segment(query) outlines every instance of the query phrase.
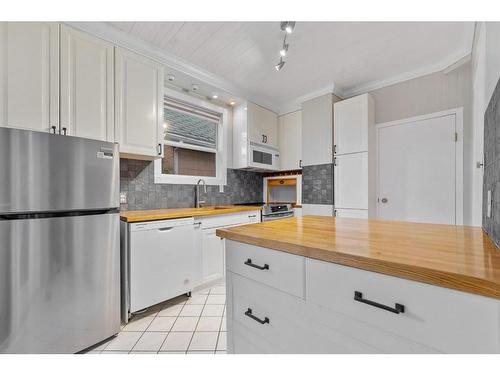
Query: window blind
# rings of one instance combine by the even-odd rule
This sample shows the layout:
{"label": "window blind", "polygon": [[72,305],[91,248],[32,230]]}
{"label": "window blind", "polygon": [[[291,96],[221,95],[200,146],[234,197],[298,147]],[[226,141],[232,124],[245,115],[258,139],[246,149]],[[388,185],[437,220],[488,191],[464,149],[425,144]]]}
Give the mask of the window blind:
{"label": "window blind", "polygon": [[221,114],[169,97],[165,96],[164,101],[164,116],[165,126],[164,139],[168,141],[179,142],[216,149],[217,147],[217,137],[218,125],[221,119]]}

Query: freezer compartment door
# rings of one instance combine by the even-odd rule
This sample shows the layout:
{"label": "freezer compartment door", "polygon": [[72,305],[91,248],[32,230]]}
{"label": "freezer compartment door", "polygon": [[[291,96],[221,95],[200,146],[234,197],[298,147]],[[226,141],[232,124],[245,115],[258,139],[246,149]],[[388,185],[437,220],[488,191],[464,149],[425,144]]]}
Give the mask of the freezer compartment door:
{"label": "freezer compartment door", "polygon": [[75,353],[95,344],[119,332],[120,322],[119,214],[106,214],[71,217],[57,217],[40,219],[0,221],[0,353]]}
{"label": "freezer compartment door", "polygon": [[87,210],[119,207],[119,156],[118,145],[112,143],[81,138],[0,127],[0,214],[25,212]]}

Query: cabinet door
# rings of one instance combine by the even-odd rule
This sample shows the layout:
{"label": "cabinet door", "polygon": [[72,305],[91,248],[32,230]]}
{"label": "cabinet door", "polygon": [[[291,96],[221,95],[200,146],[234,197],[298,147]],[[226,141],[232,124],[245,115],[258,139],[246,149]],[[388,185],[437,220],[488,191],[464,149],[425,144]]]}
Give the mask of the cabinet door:
{"label": "cabinet door", "polygon": [[0,22],[0,126],[4,126],[48,132],[54,125],[59,132],[59,99],[58,95],[59,77],[58,65],[59,42],[59,27],[58,23],[33,22]]}
{"label": "cabinet door", "polygon": [[247,106],[248,126],[248,131],[250,135],[250,141],[265,144],[271,146],[278,147],[278,121],[276,113],[249,102]]}
{"label": "cabinet door", "polygon": [[331,94],[327,94],[307,101],[302,104],[302,126],[304,130],[302,132],[305,136],[302,137],[302,164],[307,166],[331,163],[333,158],[332,137],[333,139],[333,101],[335,97]]}
{"label": "cabinet door", "polygon": [[225,273],[225,260],[224,258],[225,240],[216,236],[216,229],[204,229],[202,236],[202,263],[203,281],[204,283],[223,278]]}
{"label": "cabinet door", "polygon": [[301,111],[297,111],[279,117],[279,125],[278,130],[279,138],[280,160],[280,170],[288,170],[299,169],[300,167],[302,155],[301,124],[302,117],[301,115]]}
{"label": "cabinet door", "polygon": [[359,218],[368,219],[368,210],[352,209],[334,209],[334,216],[338,217],[353,218]]}
{"label": "cabinet door", "polygon": [[367,151],[362,153],[351,154],[335,157],[334,164],[334,199],[336,208],[364,209],[368,209],[368,162]]}
{"label": "cabinet door", "polygon": [[61,131],[70,135],[107,141],[114,141],[113,105],[114,80],[113,73],[113,46],[102,40],[62,25],[61,30],[61,45],[60,49],[61,61],[61,79],[60,83],[61,91]]}
{"label": "cabinet door", "polygon": [[370,101],[371,99],[368,94],[365,94],[335,103],[334,108],[334,142],[336,155],[351,153],[368,151],[368,127],[372,117]]}
{"label": "cabinet door", "polygon": [[143,156],[151,158],[161,156],[162,147],[158,145],[163,143],[160,138],[163,119],[163,67],[158,63],[135,53],[116,47],[115,61],[116,79],[116,115],[115,129],[116,135],[115,140],[119,141],[121,153]]}

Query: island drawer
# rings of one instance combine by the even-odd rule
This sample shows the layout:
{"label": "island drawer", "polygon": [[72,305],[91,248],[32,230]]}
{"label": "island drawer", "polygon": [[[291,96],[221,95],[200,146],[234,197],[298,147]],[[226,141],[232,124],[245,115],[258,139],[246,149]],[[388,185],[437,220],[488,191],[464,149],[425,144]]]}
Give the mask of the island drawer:
{"label": "island drawer", "polygon": [[226,265],[228,270],[232,272],[278,289],[304,299],[304,258],[299,256],[233,241],[226,240]]}
{"label": "island drawer", "polygon": [[317,260],[305,259],[306,277],[306,301],[353,318],[442,352],[453,353],[499,353],[499,344],[500,304],[498,300],[431,285]]}
{"label": "island drawer", "polygon": [[[228,278],[231,288],[228,305],[232,309],[230,315],[233,322],[231,331],[239,331],[244,333],[245,339],[251,340],[253,347],[267,353],[375,353],[379,350],[340,332],[332,330],[318,324],[312,317],[311,312],[305,301],[267,286],[233,273],[229,273]],[[240,353],[237,348],[238,336],[234,339],[236,353]],[[268,348],[271,342],[271,349]]]}

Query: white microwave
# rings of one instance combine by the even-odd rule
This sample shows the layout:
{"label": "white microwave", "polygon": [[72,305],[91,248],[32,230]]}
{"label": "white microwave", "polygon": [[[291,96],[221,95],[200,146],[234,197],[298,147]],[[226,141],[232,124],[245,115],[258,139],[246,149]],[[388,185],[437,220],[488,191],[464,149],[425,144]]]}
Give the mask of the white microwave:
{"label": "white microwave", "polygon": [[266,146],[252,143],[251,141],[249,151],[249,166],[255,168],[262,169],[275,170],[279,170],[279,150],[275,148],[270,146]]}

